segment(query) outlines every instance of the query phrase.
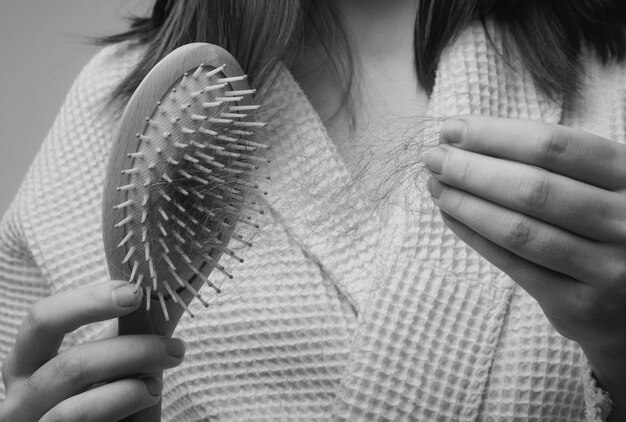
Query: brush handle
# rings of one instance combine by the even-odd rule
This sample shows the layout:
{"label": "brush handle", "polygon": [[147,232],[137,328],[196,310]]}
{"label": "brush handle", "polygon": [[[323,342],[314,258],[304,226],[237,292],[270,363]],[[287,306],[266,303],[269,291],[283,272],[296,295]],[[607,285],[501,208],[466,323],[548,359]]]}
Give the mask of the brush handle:
{"label": "brush handle", "polygon": [[[142,305],[134,312],[123,317],[119,318],[119,335],[144,334],[148,334],[171,337],[176,324],[165,320],[160,309],[160,304],[158,300],[151,299],[144,296],[142,300]],[[161,422],[161,399],[157,404],[134,414],[122,420],[122,422]],[[154,373],[148,374],[162,381],[163,377],[163,372],[159,371]],[[171,315],[177,322],[182,313]],[[150,306],[150,310],[146,311],[147,300],[151,301]]]}
{"label": "brush handle", "polygon": [[[219,247],[200,252],[190,258],[183,252],[176,265],[155,265],[148,274],[145,265],[142,271],[146,274],[142,286],[140,278],[132,279],[138,270],[138,264],[129,260],[136,248],[121,247],[133,240],[133,230],[126,226],[134,223],[134,233],[140,233],[146,218],[160,218],[154,209],[139,218],[139,211],[130,208],[134,201],[129,199],[129,193],[132,189],[151,186],[150,178],[142,179],[145,184],[135,185],[130,182],[141,171],[131,166],[144,141],[141,137],[157,107],[171,94],[170,89],[188,72],[214,77],[208,73],[217,72],[224,75],[223,88],[228,87],[229,98],[216,98],[220,103],[236,101],[237,107],[253,107],[250,95],[255,90],[250,90],[242,70],[234,58],[220,47],[202,43],[192,43],[176,49],[154,67],[143,80],[131,98],[125,110],[111,149],[104,186],[103,209],[103,239],[111,280],[129,280],[133,283],[137,283],[147,292],[140,307],[134,312],[119,319],[119,335],[146,334],[171,337],[184,311],[196,296],[208,307],[198,292],[205,283],[212,284],[207,279],[223,252],[220,248],[233,236],[235,225],[231,220],[232,215],[208,212],[220,220],[210,221],[218,227],[206,227],[209,233],[220,233],[219,237],[206,237],[212,242],[219,240]],[[161,402],[123,420],[125,422],[159,422],[161,417]],[[171,268],[176,271],[174,275],[181,287],[174,285],[175,293],[157,289],[157,280],[166,280],[172,277]],[[160,262],[160,254],[152,261],[154,252],[158,245],[152,247],[144,234],[143,247],[147,263]],[[253,145],[261,145],[224,136],[219,142],[233,142],[245,152]],[[227,151],[220,155],[226,157],[243,157],[244,165],[252,166],[249,155]],[[216,117],[217,122],[207,122],[218,126],[230,120]],[[234,160],[223,158],[215,162],[223,166]],[[207,116],[195,115],[194,121],[207,120]],[[207,131],[202,133],[215,136],[210,128],[201,127]],[[150,279],[154,281],[153,297],[149,297],[151,290]],[[164,181],[173,182],[167,174],[163,173]],[[150,374],[162,380],[162,372]],[[148,204],[148,194],[144,198],[142,208]],[[166,155],[160,146],[157,154]],[[217,184],[225,182],[213,176]],[[137,196],[134,200],[137,206],[141,197]],[[257,122],[247,122],[251,125],[265,124]],[[248,127],[234,125],[237,130]],[[205,88],[212,90],[220,85]],[[191,157],[190,162],[199,161]],[[168,248],[164,246],[166,258]],[[164,151],[174,148],[170,145]],[[185,279],[187,287],[182,287]],[[242,117],[235,113],[235,118]],[[168,321],[164,314],[169,314]],[[195,92],[203,93],[204,89]],[[176,304],[172,295],[176,296]],[[190,229],[193,238],[194,231]]]}
{"label": "brush handle", "polygon": [[[147,297],[144,295],[140,306],[133,312],[118,319],[118,335],[125,335],[147,334],[167,337],[171,337],[178,323],[184,312],[182,307],[178,306],[173,306],[171,298],[166,299],[166,306],[168,307],[170,320],[166,320],[160,306],[159,299]],[[159,402],[153,406],[136,413],[122,420],[121,422],[161,422],[161,399]],[[190,303],[194,296],[188,291],[181,291],[180,298],[186,303]],[[163,372],[159,371],[148,375],[154,376],[162,382],[163,376]],[[146,301],[150,301],[149,310],[146,310],[148,302]]]}

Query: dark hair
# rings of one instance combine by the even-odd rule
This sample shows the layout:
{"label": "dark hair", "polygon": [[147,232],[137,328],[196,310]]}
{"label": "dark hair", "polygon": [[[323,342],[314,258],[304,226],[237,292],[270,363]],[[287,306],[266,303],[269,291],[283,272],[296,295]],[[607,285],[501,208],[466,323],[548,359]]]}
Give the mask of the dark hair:
{"label": "dark hair", "polygon": [[[142,60],[113,93],[114,99],[124,99],[131,95],[145,75],[160,59],[179,46],[193,42],[207,42],[219,45],[229,51],[247,72],[252,86],[260,88],[269,80],[277,64],[282,61],[288,65],[302,47],[306,34],[313,34],[318,38],[332,62],[335,72],[346,84],[346,93],[352,81],[352,59],[347,35],[343,32],[341,19],[331,0],[156,0],[150,17],[132,18],[130,30],[122,34],[101,38],[99,43],[106,44],[128,41],[147,46]],[[597,55],[604,64],[612,60],[622,61],[626,55],[626,2],[622,0],[418,0],[419,6],[415,29],[415,58],[418,80],[428,93],[432,92],[437,67],[441,54],[470,22],[492,18],[504,38],[505,56],[512,51],[517,52],[539,87],[551,97],[574,95],[579,87],[581,68],[580,58],[584,47]]]}
{"label": "dark hair", "polygon": [[205,42],[217,45],[227,50],[236,59],[247,74],[251,88],[261,88],[270,79],[278,62],[289,63],[302,47],[306,33],[316,36],[332,61],[333,69],[341,80],[351,84],[352,56],[331,53],[337,48],[348,53],[347,37],[343,31],[339,16],[335,11],[330,0],[156,0],[150,17],[132,17],[130,29],[123,33],[98,39],[97,43],[103,45],[127,41],[147,47],[142,59],[134,69],[121,83],[113,93],[113,99],[127,99],[154,65],[171,51],[183,45],[194,42]]}
{"label": "dark hair", "polygon": [[612,60],[621,61],[626,57],[626,1],[621,0],[421,0],[415,30],[415,47],[418,79],[429,94],[432,90],[439,58],[444,50],[472,20],[484,20],[488,17],[492,19],[504,37],[505,56],[516,51],[540,89],[553,98],[559,95],[567,97],[575,94],[579,87],[581,68],[580,60],[583,47],[596,54],[604,65]]}

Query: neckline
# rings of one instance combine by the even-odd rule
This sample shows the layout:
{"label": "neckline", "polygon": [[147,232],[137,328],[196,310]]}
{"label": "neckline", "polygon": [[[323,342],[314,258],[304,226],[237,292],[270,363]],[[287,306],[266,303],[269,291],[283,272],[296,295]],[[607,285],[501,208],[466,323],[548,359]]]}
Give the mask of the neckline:
{"label": "neckline", "polygon": [[320,117],[301,88],[286,67],[281,66],[271,90],[265,98],[266,109],[271,111],[268,115],[272,132],[272,142],[276,142],[272,164],[274,171],[268,201],[294,239],[318,264],[349,301],[359,314],[369,299],[374,280],[378,274],[387,236],[380,217],[368,207],[368,202],[352,183],[352,176]]}

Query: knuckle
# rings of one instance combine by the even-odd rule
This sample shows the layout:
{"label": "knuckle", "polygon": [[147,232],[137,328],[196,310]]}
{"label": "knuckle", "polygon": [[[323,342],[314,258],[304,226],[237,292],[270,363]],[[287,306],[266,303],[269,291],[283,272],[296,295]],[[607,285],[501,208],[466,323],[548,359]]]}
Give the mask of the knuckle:
{"label": "knuckle", "polygon": [[149,362],[153,358],[163,352],[163,343],[159,340],[157,336],[147,335],[143,335],[125,343],[124,342],[125,355],[141,357],[145,362]]}
{"label": "knuckle", "polygon": [[116,395],[122,397],[133,398],[129,401],[133,404],[127,404],[124,406],[136,406],[144,402],[147,396],[149,396],[148,392],[144,384],[141,380],[132,378],[128,378],[116,384]]}
{"label": "knuckle", "polygon": [[614,225],[619,227],[623,220],[621,213],[617,213],[615,204],[608,200],[597,200],[588,202],[588,208],[591,210],[591,214],[595,216],[600,221],[609,221]]}
{"label": "knuckle", "polygon": [[28,394],[33,396],[37,395],[42,388],[43,387],[42,383],[39,378],[32,375],[24,379],[26,380],[21,384],[21,388]]}
{"label": "knuckle", "polygon": [[121,383],[120,387],[121,389],[121,393],[126,397],[133,397],[135,403],[139,403],[144,401],[147,398],[151,397],[145,385],[142,381],[133,379],[128,379],[129,382]]}
{"label": "knuckle", "polygon": [[37,302],[30,308],[26,316],[25,320],[25,324],[28,330],[35,333],[41,332],[45,332],[49,320],[49,316],[47,312],[41,302]]}
{"label": "knuckle", "polygon": [[139,396],[142,389],[137,386],[138,382],[134,382],[134,380],[129,380],[129,382],[125,382],[119,383],[118,387],[120,391],[120,394],[124,396],[125,397],[132,397]]}
{"label": "knuckle", "polygon": [[468,183],[470,180],[473,173],[473,167],[471,161],[465,161],[462,165],[459,170],[459,179],[460,183],[464,185]]}
{"label": "knuckle", "polygon": [[459,215],[466,207],[466,199],[465,195],[461,194],[458,192],[453,190],[447,189],[446,192],[445,203],[446,201],[452,215]]}
{"label": "knuckle", "polygon": [[56,361],[56,370],[63,380],[70,382],[74,382],[82,379],[85,374],[84,365],[80,358],[77,357],[70,353],[66,353],[61,355],[57,356]]}
{"label": "knuckle", "polygon": [[532,178],[527,182],[524,185],[519,191],[519,201],[522,207],[523,207],[527,210],[536,210],[544,207],[548,202],[551,193],[550,184],[545,176],[538,176],[533,178]]}
{"label": "knuckle", "polygon": [[567,135],[562,131],[551,125],[543,124],[536,139],[536,146],[534,150],[535,159],[541,164],[550,164],[562,157],[568,151],[569,143]]}
{"label": "knuckle", "polygon": [[91,420],[87,409],[75,400],[67,400],[62,402],[46,413],[40,422],[74,422]]}
{"label": "knuckle", "polygon": [[531,231],[529,221],[524,217],[519,216],[517,217],[512,217],[504,226],[504,231],[502,238],[503,247],[510,250],[519,250],[525,247],[529,243],[531,236]]}

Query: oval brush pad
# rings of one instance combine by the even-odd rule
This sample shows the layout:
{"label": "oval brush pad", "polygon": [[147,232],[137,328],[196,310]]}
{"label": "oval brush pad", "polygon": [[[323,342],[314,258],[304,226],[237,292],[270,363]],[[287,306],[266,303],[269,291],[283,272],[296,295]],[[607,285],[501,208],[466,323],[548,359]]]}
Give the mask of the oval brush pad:
{"label": "oval brush pad", "polygon": [[[237,260],[244,262],[229,245],[230,241],[244,247],[251,244],[235,231],[238,224],[256,226],[251,215],[261,212],[254,200],[258,192],[256,181],[259,165],[267,161],[260,152],[268,146],[255,141],[258,130],[266,125],[250,118],[259,107],[251,102],[253,94],[239,65],[229,53],[217,46],[195,42],[176,49],[156,65],[140,84],[127,105],[111,149],[105,182],[103,204],[103,238],[111,279],[124,279],[144,290],[144,305],[129,315],[119,319],[119,334],[151,334],[171,336],[184,311],[193,317],[188,305],[194,297],[209,306],[199,292],[204,283],[217,293],[221,290],[208,278],[214,268],[231,278],[230,272],[219,263],[221,255],[226,254]],[[140,412],[132,421],[160,420],[160,404],[156,410]]]}

